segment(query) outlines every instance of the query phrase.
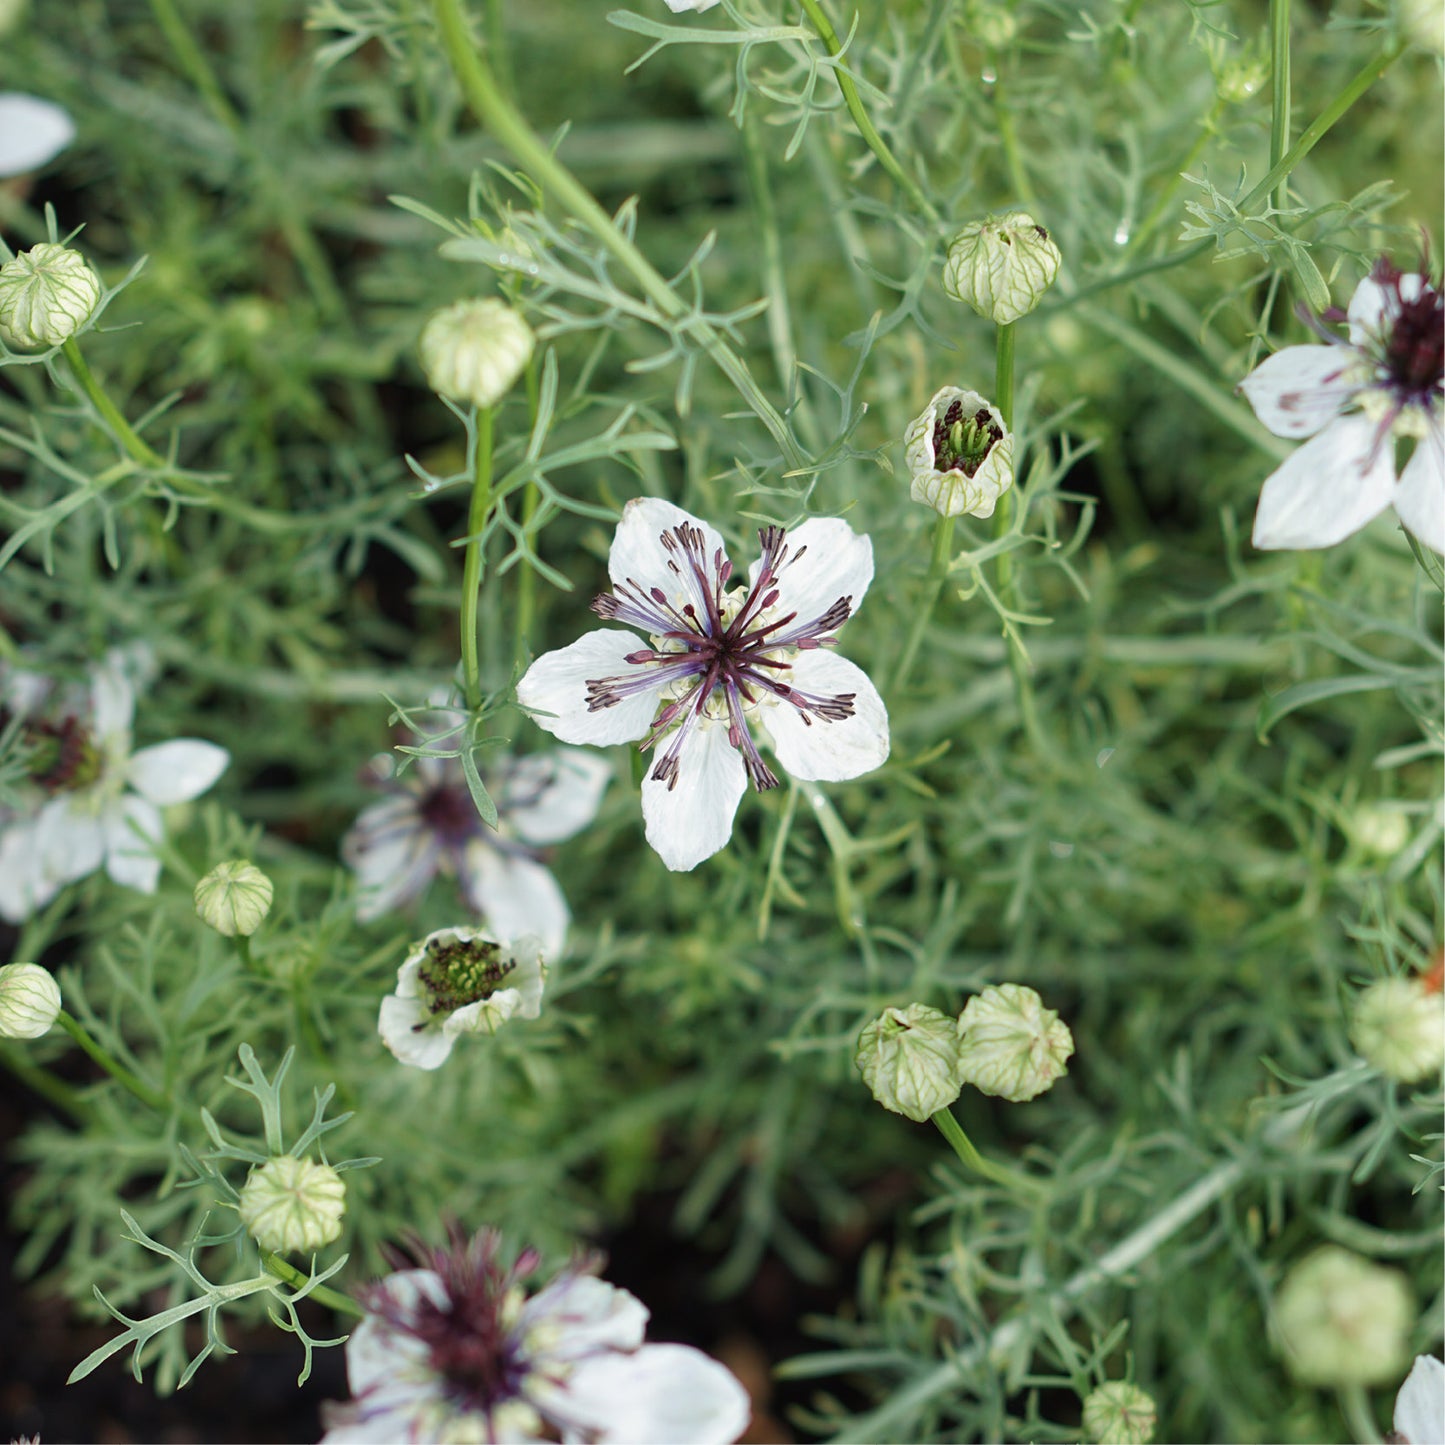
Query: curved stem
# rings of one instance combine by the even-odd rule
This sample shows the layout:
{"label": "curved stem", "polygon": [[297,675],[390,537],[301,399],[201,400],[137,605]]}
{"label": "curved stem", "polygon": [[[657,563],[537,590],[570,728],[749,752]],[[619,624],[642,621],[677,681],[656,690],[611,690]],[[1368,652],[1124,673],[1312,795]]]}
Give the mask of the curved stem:
{"label": "curved stem", "polygon": [[477,640],[479,597],[484,563],[483,534],[492,499],[492,454],[493,416],[491,407],[480,407],[477,412],[477,433],[473,488],[468,517],[460,613],[461,645],[465,693],[468,707],[475,711],[481,703],[480,667]]}
{"label": "curved stem", "polygon": [[88,1056],[144,1104],[159,1112],[167,1112],[170,1106],[168,1098],[147,1085],[103,1048],[76,1019],[62,1008],[56,1020]]}
{"label": "curved stem", "polygon": [[1028,1177],[984,1157],[971,1142],[950,1109],[945,1108],[933,1114],[930,1119],[947,1140],[962,1163],[971,1170],[1013,1191],[1037,1195],[1043,1192],[1043,1183]]}
{"label": "curved stem", "polygon": [[[318,1285],[308,1290],[306,1296],[339,1312],[357,1318],[364,1318],[365,1311],[353,1298],[323,1285]],[[305,1287],[308,1281],[307,1275],[275,1254],[262,1249],[259,1255],[264,1268],[275,1277],[296,1288]]]}
{"label": "curved stem", "polygon": [[165,460],[147,444],[140,437],[97,382],[83,358],[73,336],[62,344],[61,350],[77,383],[95,408],[110,427],[125,450],[136,462],[148,467],[166,467]]}

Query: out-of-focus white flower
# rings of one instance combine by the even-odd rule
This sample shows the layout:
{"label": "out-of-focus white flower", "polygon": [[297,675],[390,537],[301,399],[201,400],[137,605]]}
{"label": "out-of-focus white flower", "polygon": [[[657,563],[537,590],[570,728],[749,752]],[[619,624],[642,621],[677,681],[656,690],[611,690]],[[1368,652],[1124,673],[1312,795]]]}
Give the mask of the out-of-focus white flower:
{"label": "out-of-focus white flower", "polygon": [[372,774],[389,796],[362,811],[343,843],[343,855],[359,879],[357,916],[366,922],[417,898],[439,871],[456,875],[466,902],[499,938],[536,934],[549,960],[562,954],[571,913],[552,872],[539,860],[539,850],[574,836],[594,820],[612,770],[606,760],[582,749],[561,748],[524,757],[495,759],[485,767],[484,779],[498,810],[498,828],[492,831],[479,818],[458,759],[420,756],[399,776],[382,776],[380,766]]}
{"label": "out-of-focus white flower", "polygon": [[1394,1406],[1393,1423],[1394,1433],[1404,1445],[1428,1445],[1445,1440],[1445,1366],[1440,1359],[1426,1354],[1416,1357],[1412,1368],[1399,1392]]}
{"label": "out-of-focus white flower", "polygon": [[274,1253],[312,1252],[338,1238],[345,1209],[345,1184],[336,1170],[326,1164],[282,1154],[254,1168],[239,1195],[238,1212],[249,1233],[261,1248]]}
{"label": "out-of-focus white flower", "polygon": [[911,481],[911,497],[945,516],[969,514],[983,518],[993,515],[998,498],[1012,486],[1014,440],[997,409],[976,392],[947,386],[937,391],[922,414],[911,423],[905,436],[905,458]]}
{"label": "out-of-focus white flower", "polygon": [[101,298],[100,279],[82,255],[68,246],[42,242],[14,256],[0,268],[0,338],[9,347],[20,350],[58,346],[73,337],[90,318]]}
{"label": "out-of-focus white flower", "polygon": [[74,123],[68,113],[59,105],[22,93],[0,92],[0,178],[26,174],[45,166],[73,140],[75,133]]}
{"label": "out-of-focus white flower", "polygon": [[217,865],[196,884],[193,896],[198,917],[226,937],[248,936],[254,933],[269,912],[273,896],[272,880],[247,860],[232,860]]}
{"label": "out-of-focus white flower", "polygon": [[882,765],[889,753],[888,720],[882,700],[863,671],[830,651],[874,575],[871,542],[837,519],[811,519],[789,534],[777,526],[760,530],[762,554],[749,570],[747,586],[727,590],[734,573],[719,532],[670,503],[647,497],[627,503],[608,557],[613,589],[594,600],[594,612],[648,633],[650,645],[619,629],[593,630],[568,647],[541,656],[518,683],[517,698],[540,726],[566,742],[605,745],[636,741],[656,754],[641,786],[647,839],[669,869],[687,871],[726,845],[748,779],[761,791],[779,781],[760,755],[751,726],[765,727],[774,755],[789,773],[804,780],[849,780]]}
{"label": "out-of-focus white flower", "polygon": [[155,892],[161,865],[153,847],[163,836],[161,808],[194,799],[209,789],[229,763],[229,754],[219,746],[197,739],[180,739],[132,751],[132,721],[135,701],[134,658],[115,649],[91,673],[89,716],[35,721],[28,730],[39,756],[32,766],[31,782],[48,798],[34,815],[12,822],[0,836],[0,917],[20,923],[64,887],[103,866],[113,881],[146,893]]}
{"label": "out-of-focus white flower", "polygon": [[1099,1445],[1148,1445],[1153,1438],[1157,1419],[1157,1410],[1154,1400],[1144,1391],[1128,1381],[1109,1381],[1091,1392],[1083,1403],[1082,1417],[1085,1439]]}
{"label": "out-of-focus white flower", "polygon": [[463,1033],[493,1033],[512,1015],[532,1019],[539,1016],[546,970],[539,941],[531,935],[503,944],[474,929],[459,927],[435,931],[415,945],[399,969],[397,989],[382,1001],[377,1028],[384,1044],[401,1063],[428,1070],[439,1068]]}
{"label": "out-of-focus white flower", "polygon": [[347,1368],[352,1401],[326,1407],[324,1445],[375,1445],[380,1442],[564,1440],[609,1445],[728,1445],[745,1430],[751,1413],[747,1394],[731,1372],[696,1349],[680,1345],[643,1343],[648,1311],[633,1295],[578,1269],[567,1270],[529,1298],[522,1281],[537,1270],[538,1255],[527,1250],[510,1270],[500,1264],[497,1234],[487,1231],[420,1256],[423,1268],[397,1271],[371,1288],[362,1299],[367,1316],[347,1341]]}
{"label": "out-of-focus white flower", "polygon": [[[1437,55],[1445,53],[1445,0],[1401,0],[1398,13],[1402,28],[1410,40]],[[1445,1440],[1445,1432],[1442,1432],[1440,1439]]]}
{"label": "out-of-focus white flower", "polygon": [[720,0],[665,0],[669,8],[673,13],[681,13],[690,11],[701,12],[708,10],[717,4]]}
{"label": "out-of-focus white flower", "polygon": [[[1252,532],[1256,548],[1324,548],[1345,539],[1393,505],[1400,522],[1424,544],[1445,554],[1445,338],[1445,302],[1423,274],[1402,274],[1383,258],[1355,290],[1346,316],[1326,312],[1327,319],[1348,320],[1348,339],[1318,327],[1326,344],[1287,347],[1267,359],[1239,384],[1261,422],[1276,436],[1309,439],[1264,482]],[[1415,438],[1415,450],[1396,480],[1396,441]]]}
{"label": "out-of-focus white flower", "polygon": [[55,979],[47,969],[32,963],[15,963],[0,967],[0,1037],[22,1039],[39,1038],[48,1032],[58,1018],[62,1005],[62,997]]}
{"label": "out-of-focus white flower", "polygon": [[495,405],[510,389],[533,353],[535,337],[523,317],[500,299],[461,300],[433,314],[423,330],[418,344],[421,361],[432,389],[454,401],[484,407]]}
{"label": "out-of-focus white flower", "polygon": [[969,1002],[958,1019],[960,1080],[990,1094],[1018,1103],[1036,1097],[1066,1072],[1066,1063],[1075,1050],[1071,1032],[1054,1010],[1044,1008],[1038,992],[1023,985],[1006,984],[987,987]]}
{"label": "out-of-focus white flower", "polygon": [[922,1123],[954,1102],[962,1089],[958,1077],[959,1044],[956,1020],[934,1008],[914,1002],[905,1009],[890,1008],[862,1029],[853,1060],[876,1100],[886,1108]]}
{"label": "out-of-focus white flower", "polygon": [[1009,324],[1033,310],[1054,280],[1062,259],[1058,248],[1045,229],[1024,211],[989,216],[962,229],[949,244],[942,284],[947,294],[970,305],[976,312],[1000,325]]}
{"label": "out-of-focus white flower", "polygon": [[1355,998],[1350,1025],[1351,1041],[1364,1059],[1392,1079],[1409,1084],[1439,1075],[1445,1064],[1445,995],[1421,976],[1401,976],[1376,980]]}

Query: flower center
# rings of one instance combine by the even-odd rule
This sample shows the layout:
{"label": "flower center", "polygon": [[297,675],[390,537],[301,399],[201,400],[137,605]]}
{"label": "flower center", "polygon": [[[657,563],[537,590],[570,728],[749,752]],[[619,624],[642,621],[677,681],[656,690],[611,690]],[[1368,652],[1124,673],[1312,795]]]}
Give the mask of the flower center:
{"label": "flower center", "polygon": [[956,399],[934,426],[932,442],[936,471],[958,470],[970,478],[976,474],[993,448],[1003,437],[1003,431],[986,408],[980,408],[970,417],[964,417],[961,402]]}
{"label": "flower center", "polygon": [[479,818],[469,793],[463,788],[455,788],[442,784],[428,791],[418,800],[417,809],[425,825],[446,847],[459,847],[479,831],[478,826]]}
{"label": "flower center", "polygon": [[502,959],[500,945],[478,937],[469,941],[454,939],[433,939],[426,946],[426,956],[418,970],[417,978],[422,987],[429,1012],[434,1017],[448,1015],[465,1006],[491,997],[515,968],[515,961]]}
{"label": "flower center", "polygon": [[52,794],[81,790],[97,783],[103,770],[103,757],[89,729],[75,717],[67,717],[58,723],[41,721],[32,723],[25,729],[24,739],[31,749],[27,762],[28,775],[39,787]]}
{"label": "flower center", "polygon": [[1445,306],[1439,293],[1427,284],[1423,284],[1419,296],[1406,301],[1400,293],[1400,274],[1395,272],[1392,277],[1397,305],[1384,343],[1382,363],[1390,384],[1402,404],[1415,403],[1428,408],[1438,399],[1445,373]]}

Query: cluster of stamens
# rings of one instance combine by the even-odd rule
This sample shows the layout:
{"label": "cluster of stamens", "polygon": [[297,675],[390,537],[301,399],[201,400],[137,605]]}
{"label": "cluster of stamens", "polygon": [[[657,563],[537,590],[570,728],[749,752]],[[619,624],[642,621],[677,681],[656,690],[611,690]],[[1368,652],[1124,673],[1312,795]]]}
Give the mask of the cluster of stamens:
{"label": "cluster of stamens", "polygon": [[1384,257],[1377,263],[1371,279],[1394,292],[1386,320],[1387,330],[1381,341],[1379,358],[1384,384],[1390,388],[1399,407],[1415,404],[1428,409],[1439,404],[1442,382],[1445,378],[1445,302],[1436,288],[1423,281],[1418,295],[1409,300],[1403,295],[1402,274]]}
{"label": "cluster of stamens", "polygon": [[[31,781],[50,794],[73,791],[88,787],[99,779],[102,769],[101,755],[90,729],[75,716],[67,716],[56,722],[41,720],[31,721],[23,727],[22,740],[27,750],[26,767]],[[0,732],[9,724],[11,715],[0,708]]]}
{"label": "cluster of stamens", "polygon": [[[433,1015],[446,1015],[494,994],[515,966],[514,961],[503,961],[499,944],[482,939],[466,941],[433,938],[428,944],[417,974]],[[414,1026],[419,1029],[425,1027],[425,1023]]]}
{"label": "cluster of stamens", "polygon": [[1003,431],[987,408],[979,408],[970,418],[964,418],[961,400],[955,399],[941,418],[936,421],[932,435],[935,471],[957,470],[970,477],[976,474],[994,446],[1003,439]]}

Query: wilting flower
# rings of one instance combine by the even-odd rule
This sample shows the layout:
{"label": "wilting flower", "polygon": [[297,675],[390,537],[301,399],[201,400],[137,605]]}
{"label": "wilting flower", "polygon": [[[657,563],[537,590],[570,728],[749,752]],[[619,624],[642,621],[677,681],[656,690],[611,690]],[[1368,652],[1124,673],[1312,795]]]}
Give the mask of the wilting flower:
{"label": "wilting flower", "polygon": [[670,503],[646,497],[627,503],[608,558],[613,590],[594,600],[594,612],[648,633],[650,647],[618,628],[593,630],[571,645],[538,658],[518,684],[517,698],[543,728],[567,742],[604,745],[636,741],[656,752],[641,789],[647,839],[669,869],[689,870],[724,846],[748,779],[761,791],[779,782],[760,755],[751,727],[764,727],[774,755],[787,771],[802,780],[848,780],[879,766],[889,756],[888,719],[881,697],[861,669],[828,651],[867,590],[873,574],[872,544],[838,519],[811,519],[790,534],[775,526],[759,531],[763,554],[750,568],[747,584],[727,591],[733,572],[718,531]]}
{"label": "wilting flower", "polygon": [[1425,1445],[1445,1439],[1445,1365],[1435,1356],[1421,1355],[1416,1357],[1412,1368],[1397,1396],[1393,1417],[1394,1437],[1403,1445]]}
{"label": "wilting flower", "polygon": [[905,460],[911,479],[911,497],[946,516],[969,514],[983,518],[993,515],[998,498],[1012,486],[1014,440],[997,409],[976,392],[947,386],[937,391],[922,414],[911,423],[905,436]]}
{"label": "wilting flower", "polygon": [[[1404,526],[1434,551],[1445,553],[1445,328],[1445,303],[1423,274],[1402,274],[1383,258],[1355,290],[1347,315],[1326,312],[1326,319],[1348,321],[1348,339],[1318,327],[1326,344],[1287,347],[1267,359],[1239,384],[1260,420],[1274,435],[1310,439],[1265,481],[1252,530],[1254,546],[1264,549],[1326,547],[1348,537],[1392,505]],[[1396,480],[1396,441],[1414,437],[1415,451]]]}
{"label": "wilting flower", "polygon": [[59,244],[40,243],[8,260],[0,269],[0,338],[8,347],[21,349],[57,347],[71,338],[90,319],[101,299],[100,279],[79,251]]}
{"label": "wilting flower", "polygon": [[635,1445],[728,1445],[744,1431],[750,1416],[749,1397],[729,1371],[696,1349],[680,1345],[643,1343],[648,1311],[634,1296],[579,1268],[566,1270],[529,1298],[522,1282],[538,1268],[538,1255],[526,1250],[510,1270],[500,1264],[497,1234],[485,1230],[467,1243],[454,1236],[450,1248],[418,1253],[424,1268],[400,1270],[373,1286],[362,1299],[367,1314],[347,1343],[347,1369],[353,1400],[326,1408],[324,1445],[378,1442],[581,1440]]}
{"label": "wilting flower", "polygon": [[461,300],[433,314],[425,326],[418,343],[421,361],[432,389],[455,401],[483,407],[495,405],[511,388],[532,354],[536,339],[523,316],[497,298]]}
{"label": "wilting flower", "polygon": [[356,872],[359,886],[357,917],[367,922],[418,897],[439,871],[456,875],[465,900],[500,938],[536,934],[549,958],[562,953],[570,913],[553,873],[538,859],[538,850],[572,837],[594,819],[611,772],[606,761],[580,749],[564,749],[493,761],[483,775],[498,809],[498,829],[489,829],[479,817],[458,759],[420,756],[400,775],[377,779],[389,796],[363,811],[343,843],[343,857]]}
{"label": "wilting flower", "polygon": [[27,174],[46,165],[73,140],[76,128],[68,113],[59,105],[22,93],[0,92],[0,178]]}
{"label": "wilting flower", "polygon": [[396,991],[382,1000],[377,1028],[385,1046],[404,1064],[428,1070],[439,1068],[449,1055],[457,1039],[467,1033],[492,1033],[514,1014],[526,1019],[539,1016],[546,970],[539,941],[530,935],[505,944],[471,928],[438,929],[415,945],[399,969]]}
{"label": "wilting flower", "polygon": [[312,1252],[339,1238],[345,1207],[346,1186],[337,1171],[327,1164],[288,1155],[277,1155],[254,1168],[239,1194],[238,1213],[248,1232],[261,1248],[274,1253]]}
{"label": "wilting flower", "polygon": [[45,800],[34,815],[13,821],[0,836],[0,917],[20,923],[64,887],[104,866],[113,881],[149,894],[156,890],[161,866],[153,846],[164,836],[160,808],[194,799],[209,789],[229,763],[229,754],[219,746],[197,739],[180,739],[132,751],[132,722],[135,699],[132,662],[123,652],[113,651],[92,671],[88,713],[68,712],[58,719],[28,717],[23,736],[32,747],[29,779]]}

